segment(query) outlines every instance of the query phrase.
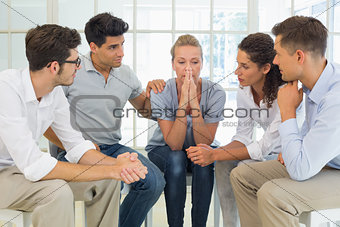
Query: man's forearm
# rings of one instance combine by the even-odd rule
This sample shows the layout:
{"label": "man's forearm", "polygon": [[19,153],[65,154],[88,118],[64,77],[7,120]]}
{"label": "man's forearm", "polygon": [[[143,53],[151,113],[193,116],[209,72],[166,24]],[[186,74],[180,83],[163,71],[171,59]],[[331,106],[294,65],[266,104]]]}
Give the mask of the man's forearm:
{"label": "man's forearm", "polygon": [[215,161],[234,160],[240,160],[249,159],[250,157],[247,149],[245,145],[242,143],[238,141],[232,141],[232,142],[226,145],[219,148],[214,149],[214,154],[213,156]]}
{"label": "man's forearm", "polygon": [[115,165],[116,161],[116,159],[112,157],[106,155],[96,150],[92,149],[92,150],[87,151],[81,158],[78,163],[80,164],[89,165]]}
{"label": "man's forearm", "polygon": [[45,132],[44,135],[48,140],[63,150],[65,150],[62,143],[61,142],[55,133],[50,126]]}
{"label": "man's forearm", "polygon": [[121,180],[120,174],[121,170],[118,166],[96,165],[82,165],[65,162],[58,161],[57,165],[55,166],[53,170],[40,180],[62,179],[68,181],[76,182],[89,181],[108,179],[112,179]]}
{"label": "man's forearm", "polygon": [[145,92],[142,92],[139,96],[131,100],[129,100],[131,104],[138,112],[142,117],[146,118],[150,118],[152,113],[151,112],[151,105],[149,97],[148,99]]}
{"label": "man's forearm", "polygon": [[140,114],[145,118],[146,118],[150,119],[152,115],[151,103],[149,98],[145,97],[145,99],[144,103],[143,108],[142,110],[138,110],[139,114]]}

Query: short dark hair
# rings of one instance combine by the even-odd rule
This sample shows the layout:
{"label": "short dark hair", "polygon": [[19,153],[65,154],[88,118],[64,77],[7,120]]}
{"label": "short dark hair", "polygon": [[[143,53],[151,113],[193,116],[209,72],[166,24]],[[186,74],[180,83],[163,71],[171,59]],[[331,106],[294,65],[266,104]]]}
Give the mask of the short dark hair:
{"label": "short dark hair", "polygon": [[294,16],[287,19],[282,22],[275,25],[272,29],[272,33],[276,36],[281,35],[281,46],[286,47],[291,54],[292,54],[299,49],[312,52],[317,55],[324,56],[327,46],[327,42],[328,32],[326,27],[318,20],[312,17],[300,16]]}
{"label": "short dark hair", "polygon": [[273,60],[276,54],[274,47],[274,43],[272,38],[268,34],[260,33],[255,33],[249,35],[241,41],[241,42],[238,46],[239,49],[243,51],[248,55],[250,60],[256,64],[260,68],[266,65],[266,64],[270,64],[271,67],[269,72],[265,76],[265,82],[263,87],[264,97],[264,101],[269,109],[272,105],[272,104],[277,97],[278,88],[285,83],[282,79],[282,76],[277,65],[273,65]]}
{"label": "short dark hair", "polygon": [[85,33],[87,41],[90,45],[91,42],[95,43],[100,48],[102,44],[106,42],[106,37],[109,36],[118,36],[122,35],[129,30],[129,25],[120,18],[114,16],[109,13],[102,13],[93,17],[86,23],[85,28]]}
{"label": "short dark hair", "polygon": [[64,27],[54,24],[48,24],[40,26],[39,25],[35,28],[30,29],[26,35],[25,41],[26,51],[26,56],[28,60],[29,64],[29,69],[32,71],[36,71],[40,70],[44,67],[50,62],[55,61],[59,62],[60,64],[70,56],[70,49],[76,48],[81,42],[81,38],[77,30]]}

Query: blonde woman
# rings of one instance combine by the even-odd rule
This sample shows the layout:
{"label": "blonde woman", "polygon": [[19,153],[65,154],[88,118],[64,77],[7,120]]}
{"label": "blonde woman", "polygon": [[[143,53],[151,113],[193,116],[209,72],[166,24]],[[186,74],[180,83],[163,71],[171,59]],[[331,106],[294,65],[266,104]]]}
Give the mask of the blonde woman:
{"label": "blonde woman", "polygon": [[158,121],[158,127],[149,142],[147,148],[149,159],[157,165],[164,174],[166,185],[164,190],[165,194],[167,213],[169,226],[174,227],[179,227],[183,226],[184,209],[186,197],[186,174],[187,170],[192,171],[192,226],[198,227],[206,225],[213,186],[214,174],[214,168],[213,164],[204,167],[194,164],[187,156],[185,149],[191,146],[202,143],[213,146],[215,135],[219,121],[224,120],[222,115],[225,102],[225,92],[221,86],[210,81],[199,78],[202,67],[202,49],[197,39],[191,35],[184,35],[179,37],[171,49],[172,61],[172,68],[176,73],[177,77],[167,81],[163,92],[157,94],[151,93],[151,103],[153,111],[153,117],[156,117]]}

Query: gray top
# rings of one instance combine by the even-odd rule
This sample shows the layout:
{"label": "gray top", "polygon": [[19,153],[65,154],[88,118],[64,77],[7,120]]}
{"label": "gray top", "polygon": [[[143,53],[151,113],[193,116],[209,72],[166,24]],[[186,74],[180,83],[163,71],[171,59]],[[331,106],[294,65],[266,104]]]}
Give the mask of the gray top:
{"label": "gray top", "polygon": [[121,116],[123,116],[123,109],[127,101],[138,97],[143,91],[141,83],[136,76],[130,67],[123,65],[118,68],[112,68],[106,84],[104,76],[95,69],[91,60],[90,53],[81,57],[81,68],[77,73],[72,85],[63,87],[66,96],[70,104],[71,119],[71,123],[74,128],[82,132],[83,137],[100,145],[105,144],[115,144],[119,142],[121,138]]}
{"label": "gray top", "polygon": [[[224,106],[226,99],[226,95],[224,89],[220,85],[215,83],[211,81],[202,79],[202,93],[200,102],[200,106],[203,118],[205,123],[215,123],[223,120],[223,112]],[[176,117],[176,111],[178,108],[178,99],[177,92],[176,79],[172,78],[167,81],[164,90],[160,93],[156,94],[151,91],[151,100],[152,116],[159,119],[167,120],[171,121],[175,121]],[[157,146],[162,146],[166,145],[163,135],[159,126],[159,124],[153,134],[152,138],[148,141],[148,145],[145,148],[148,152]],[[196,145],[194,138],[192,124],[192,118],[189,114],[187,117],[187,126],[186,137],[183,145],[183,149]],[[210,145],[216,146],[219,144],[216,140]]]}

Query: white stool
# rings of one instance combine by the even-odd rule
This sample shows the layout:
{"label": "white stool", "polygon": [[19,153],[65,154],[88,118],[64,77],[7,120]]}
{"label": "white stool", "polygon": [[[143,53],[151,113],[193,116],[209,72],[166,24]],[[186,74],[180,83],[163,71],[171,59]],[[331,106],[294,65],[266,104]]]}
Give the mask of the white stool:
{"label": "white stool", "polygon": [[337,209],[329,209],[316,211],[308,212],[304,212],[300,215],[299,220],[300,224],[304,224],[307,227],[319,227],[324,226],[335,227],[340,225],[340,208],[335,208]]}
{"label": "white stool", "polygon": [[10,227],[14,226],[11,224],[15,224],[16,226],[17,227],[29,227],[31,224],[31,212],[24,212],[15,210],[5,209],[0,209],[0,220],[6,222],[4,223],[5,225],[4,226]]}

